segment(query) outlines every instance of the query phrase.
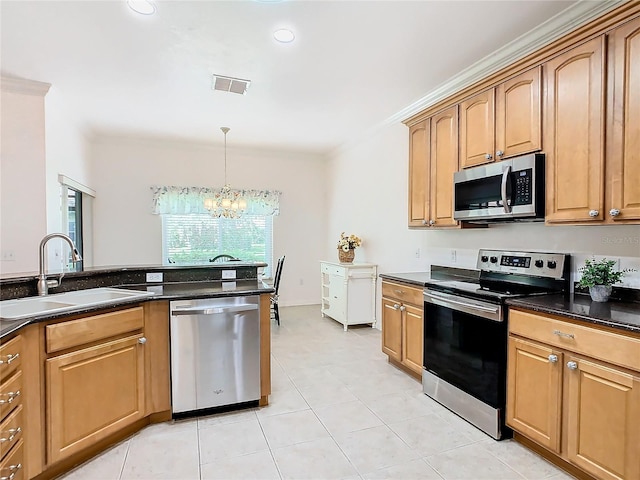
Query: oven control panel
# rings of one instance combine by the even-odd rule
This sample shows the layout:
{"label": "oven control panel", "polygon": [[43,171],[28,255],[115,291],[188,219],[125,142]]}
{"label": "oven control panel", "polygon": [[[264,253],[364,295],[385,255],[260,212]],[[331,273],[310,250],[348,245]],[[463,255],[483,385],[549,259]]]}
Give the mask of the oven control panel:
{"label": "oven control panel", "polygon": [[559,279],[563,277],[565,262],[568,261],[568,256],[564,254],[537,252],[520,252],[493,250],[480,250],[478,255],[477,268],[484,271],[507,273],[516,273],[534,276],[547,277]]}

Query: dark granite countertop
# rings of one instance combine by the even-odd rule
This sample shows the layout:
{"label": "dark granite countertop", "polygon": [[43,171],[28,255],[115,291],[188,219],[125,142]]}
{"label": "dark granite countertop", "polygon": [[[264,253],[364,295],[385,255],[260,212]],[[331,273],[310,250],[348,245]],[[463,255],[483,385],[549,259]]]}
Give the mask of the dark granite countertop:
{"label": "dark granite countertop", "polygon": [[129,284],[119,286],[129,290],[138,290],[154,292],[154,296],[143,298],[117,300],[107,304],[102,304],[89,307],[81,306],[73,309],[60,312],[52,312],[30,317],[26,319],[12,321],[0,320],[0,340],[30,324],[55,319],[128,305],[149,301],[228,297],[266,294],[274,292],[274,288],[258,280],[254,280],[184,282],[160,284],[155,285],[143,284],[133,285]]}
{"label": "dark granite countertop", "polygon": [[588,295],[576,294],[565,296],[557,294],[507,299],[507,305],[523,308],[538,312],[559,315],[576,320],[633,332],[640,333],[640,303],[626,302],[611,300],[605,303],[593,302]]}
{"label": "dark granite countertop", "polygon": [[459,281],[477,281],[479,273],[478,271],[465,269],[448,267],[433,265],[430,272],[387,273],[379,274],[379,277],[385,280],[396,281],[422,288],[440,281],[458,280]]}

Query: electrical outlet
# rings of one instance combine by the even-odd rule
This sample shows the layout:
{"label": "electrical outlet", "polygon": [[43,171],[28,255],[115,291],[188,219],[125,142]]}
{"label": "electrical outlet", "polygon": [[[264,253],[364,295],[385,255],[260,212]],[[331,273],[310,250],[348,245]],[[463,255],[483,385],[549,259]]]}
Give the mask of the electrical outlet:
{"label": "electrical outlet", "polygon": [[417,248],[415,252],[415,258],[420,258],[421,254],[421,252],[420,248]]}
{"label": "electrical outlet", "polygon": [[457,251],[454,249],[453,248],[450,252],[450,260],[452,263],[456,263],[457,261]]}
{"label": "electrical outlet", "polygon": [[15,253],[12,251],[8,251],[8,250],[2,252],[2,261],[15,261]]}
{"label": "electrical outlet", "polygon": [[150,283],[151,282],[162,282],[163,280],[163,273],[161,272],[147,272],[146,275],[146,282]]}
{"label": "electrical outlet", "polygon": [[300,286],[304,285],[304,281],[303,278],[300,278],[299,280],[299,284]]}

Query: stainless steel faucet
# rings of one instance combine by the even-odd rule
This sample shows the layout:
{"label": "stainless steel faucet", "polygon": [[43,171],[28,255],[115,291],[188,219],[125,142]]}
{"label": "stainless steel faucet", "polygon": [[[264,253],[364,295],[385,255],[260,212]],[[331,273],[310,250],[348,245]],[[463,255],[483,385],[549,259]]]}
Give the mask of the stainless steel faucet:
{"label": "stainless steel faucet", "polygon": [[45,269],[45,247],[48,241],[53,238],[60,238],[66,241],[70,245],[73,263],[83,260],[70,237],[61,233],[53,233],[47,235],[41,240],[39,250],[39,271],[37,287],[38,295],[43,296],[48,294],[49,287],[56,287],[60,285],[64,272],[61,275],[58,279],[47,280]]}

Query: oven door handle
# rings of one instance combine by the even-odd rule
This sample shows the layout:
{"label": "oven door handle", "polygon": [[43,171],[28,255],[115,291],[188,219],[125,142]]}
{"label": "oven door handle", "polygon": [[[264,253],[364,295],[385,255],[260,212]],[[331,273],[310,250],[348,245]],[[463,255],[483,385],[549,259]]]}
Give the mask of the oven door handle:
{"label": "oven door handle", "polygon": [[424,292],[425,296],[465,307],[471,309],[475,309],[486,312],[496,314],[498,313],[499,309],[498,307],[487,307],[479,305],[467,303],[437,294],[429,292]]}
{"label": "oven door handle", "polygon": [[503,204],[504,212],[507,213],[511,213],[512,210],[511,205],[508,204],[507,191],[507,183],[509,179],[509,175],[511,174],[511,166],[509,165],[504,168],[502,176],[501,187],[501,195]]}

